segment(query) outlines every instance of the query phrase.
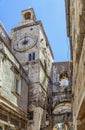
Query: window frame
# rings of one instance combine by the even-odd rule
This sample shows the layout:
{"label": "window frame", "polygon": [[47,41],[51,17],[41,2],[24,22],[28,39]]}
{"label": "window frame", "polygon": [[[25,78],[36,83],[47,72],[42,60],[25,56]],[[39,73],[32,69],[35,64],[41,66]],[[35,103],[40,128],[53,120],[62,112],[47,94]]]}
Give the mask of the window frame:
{"label": "window frame", "polygon": [[69,86],[69,82],[68,78],[62,78],[60,81],[60,86],[64,86],[68,87]]}
{"label": "window frame", "polygon": [[28,56],[30,62],[31,61],[35,60],[35,52],[31,53],[30,52]]}
{"label": "window frame", "polygon": [[2,130],[4,130],[4,125],[0,123],[0,128],[1,126]]}
{"label": "window frame", "polygon": [[28,116],[29,120],[33,120],[34,118],[34,111],[30,111],[29,113],[28,111]]}
{"label": "window frame", "polygon": [[32,59],[35,60],[35,52],[33,52]]}
{"label": "window frame", "polygon": [[29,61],[31,61],[31,58],[32,56],[30,52],[29,57]]}
{"label": "window frame", "polygon": [[[21,95],[21,79],[20,74],[15,74],[14,85],[14,91],[17,95]],[[18,86],[16,86],[16,81],[18,81],[18,85],[17,83]]]}

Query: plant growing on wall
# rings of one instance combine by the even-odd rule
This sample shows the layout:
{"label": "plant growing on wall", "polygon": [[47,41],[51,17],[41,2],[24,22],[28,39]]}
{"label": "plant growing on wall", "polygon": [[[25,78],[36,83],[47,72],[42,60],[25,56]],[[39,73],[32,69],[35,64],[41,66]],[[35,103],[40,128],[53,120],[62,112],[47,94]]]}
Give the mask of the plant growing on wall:
{"label": "plant growing on wall", "polygon": [[47,76],[50,76],[50,73],[47,69],[46,72],[45,72]]}
{"label": "plant growing on wall", "polygon": [[3,62],[5,60],[9,60],[9,58],[7,54],[4,54],[2,61]]}

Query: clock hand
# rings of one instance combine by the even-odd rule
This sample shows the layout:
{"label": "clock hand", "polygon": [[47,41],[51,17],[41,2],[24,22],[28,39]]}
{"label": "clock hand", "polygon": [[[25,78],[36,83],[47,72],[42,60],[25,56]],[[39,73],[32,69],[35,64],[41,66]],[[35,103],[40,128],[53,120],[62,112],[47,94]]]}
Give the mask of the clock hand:
{"label": "clock hand", "polygon": [[24,45],[26,45],[28,42],[29,41],[25,39],[22,43]]}

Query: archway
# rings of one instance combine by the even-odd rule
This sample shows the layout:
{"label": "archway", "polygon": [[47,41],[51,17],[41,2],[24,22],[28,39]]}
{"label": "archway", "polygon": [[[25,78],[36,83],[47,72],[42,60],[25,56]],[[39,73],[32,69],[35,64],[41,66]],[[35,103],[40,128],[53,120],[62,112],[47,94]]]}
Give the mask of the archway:
{"label": "archway", "polygon": [[67,102],[62,102],[64,103],[58,103],[60,104],[56,105],[53,111],[53,114],[60,114],[68,112],[71,112],[71,103]]}
{"label": "archway", "polygon": [[55,106],[54,110],[53,111],[53,130],[70,130],[69,127],[70,129],[71,119],[72,121],[71,107],[71,103],[67,102],[62,102],[64,103],[61,103]]}
{"label": "archway", "polygon": [[56,123],[53,128],[53,130],[68,130],[68,125],[64,123]]}

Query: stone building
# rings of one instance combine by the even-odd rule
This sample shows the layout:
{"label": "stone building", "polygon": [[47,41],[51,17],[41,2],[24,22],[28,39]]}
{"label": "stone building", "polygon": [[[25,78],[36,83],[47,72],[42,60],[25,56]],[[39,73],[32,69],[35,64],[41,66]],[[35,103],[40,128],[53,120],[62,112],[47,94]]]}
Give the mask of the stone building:
{"label": "stone building", "polygon": [[67,27],[67,34],[70,39],[71,53],[71,58],[73,62],[73,77],[72,84],[73,82],[72,89],[72,95],[73,99],[72,100],[73,116],[73,122],[74,130],[85,130],[85,0],[66,0],[66,11]]}
{"label": "stone building", "polygon": [[[37,21],[34,13],[33,9],[30,9],[22,11],[23,20],[20,22],[19,26],[13,29],[12,30],[11,36],[12,44],[11,42],[12,47],[12,51],[22,65],[25,70],[28,74],[30,79],[29,94],[29,121],[29,126],[28,126],[30,130],[38,130],[43,129],[49,124],[45,124],[46,122],[46,116],[48,116],[47,107],[48,99],[50,103],[50,101],[48,93],[50,85],[50,77],[53,59],[54,58],[53,55],[49,42],[47,38],[42,24],[41,21]],[[49,114],[50,112],[50,107],[49,109]],[[48,118],[50,118],[49,116]]]}
{"label": "stone building", "polygon": [[11,41],[6,32],[1,24],[0,25],[0,130],[26,130],[27,128],[28,120],[27,116],[28,110],[28,86],[29,82],[27,73],[25,71],[22,67],[21,65],[13,54],[11,50]]}
{"label": "stone building", "polygon": [[[3,130],[11,129],[16,130],[20,129],[25,130],[53,130],[51,129],[59,130],[63,130],[61,129],[67,130],[71,129],[72,122],[71,101],[71,74],[70,67],[71,63],[69,62],[61,62],[57,63],[53,62],[54,58],[50,45],[41,22],[36,20],[36,17],[33,8],[22,11],[22,14],[23,18],[18,27],[13,28],[11,34],[10,39],[8,36],[2,26],[0,26],[1,30],[0,31],[0,71],[0,101],[2,102],[1,94],[2,96],[3,94],[5,98],[4,105],[4,109],[1,105],[2,112],[0,116],[0,129]],[[20,86],[19,88],[15,87],[14,83],[15,84]],[[9,104],[7,104],[7,102],[8,100]],[[4,118],[6,118],[5,121],[4,120],[3,122]]]}

